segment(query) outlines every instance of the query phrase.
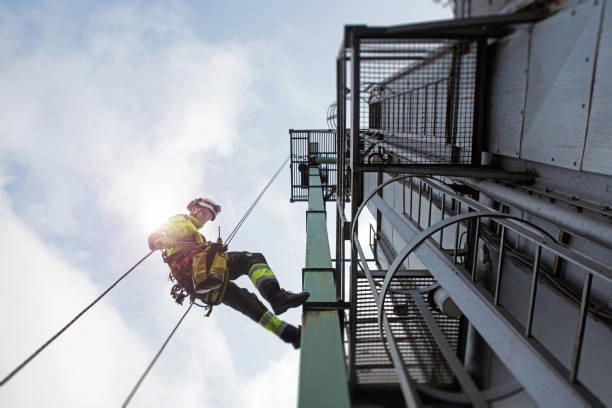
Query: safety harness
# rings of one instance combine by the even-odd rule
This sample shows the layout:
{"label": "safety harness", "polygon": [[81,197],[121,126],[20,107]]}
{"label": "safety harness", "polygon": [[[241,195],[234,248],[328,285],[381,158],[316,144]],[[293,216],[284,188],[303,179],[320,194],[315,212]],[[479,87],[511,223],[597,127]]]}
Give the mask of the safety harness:
{"label": "safety harness", "polygon": [[[162,254],[163,259],[170,267],[170,278],[175,284],[171,289],[170,294],[180,305],[188,295],[193,300],[200,299],[208,310],[207,317],[212,311],[212,307],[222,302],[229,279],[229,274],[227,268],[227,247],[219,243],[210,242],[206,243],[194,242],[168,256],[165,250]],[[205,293],[196,292],[196,286],[205,285],[212,274],[216,278],[221,277],[222,284]]]}

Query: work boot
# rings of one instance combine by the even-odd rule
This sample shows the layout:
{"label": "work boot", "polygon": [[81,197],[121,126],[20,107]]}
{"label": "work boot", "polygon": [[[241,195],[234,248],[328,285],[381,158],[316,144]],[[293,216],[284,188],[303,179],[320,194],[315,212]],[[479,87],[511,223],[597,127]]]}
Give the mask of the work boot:
{"label": "work boot", "polygon": [[270,303],[272,307],[275,314],[279,315],[291,308],[297,307],[303,305],[309,297],[311,295],[307,292],[295,293],[282,289],[270,299]]}
{"label": "work boot", "polygon": [[281,339],[286,342],[292,344],[295,349],[299,349],[301,341],[301,326],[296,327],[291,325],[287,325],[280,336]]}
{"label": "work boot", "polygon": [[208,277],[204,281],[196,284],[194,280],[194,291],[199,294],[205,294],[222,286],[224,280],[222,274],[213,273],[209,273]]}

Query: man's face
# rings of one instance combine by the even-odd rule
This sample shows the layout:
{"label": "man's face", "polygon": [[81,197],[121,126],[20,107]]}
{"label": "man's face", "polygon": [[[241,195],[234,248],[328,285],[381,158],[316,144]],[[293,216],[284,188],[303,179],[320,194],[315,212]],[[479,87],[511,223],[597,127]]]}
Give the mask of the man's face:
{"label": "man's face", "polygon": [[209,221],[213,218],[213,214],[211,210],[205,207],[197,207],[194,211],[193,216],[199,220],[200,222],[205,223]]}

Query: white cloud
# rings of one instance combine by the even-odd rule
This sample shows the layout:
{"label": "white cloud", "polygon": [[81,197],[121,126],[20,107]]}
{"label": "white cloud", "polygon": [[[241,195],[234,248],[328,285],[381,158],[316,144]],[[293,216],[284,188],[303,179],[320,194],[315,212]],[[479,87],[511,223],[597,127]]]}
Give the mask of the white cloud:
{"label": "white cloud", "polygon": [[[107,406],[123,394],[134,373],[151,352],[139,335],[125,325],[118,313],[108,304],[101,303],[73,325],[66,333],[50,346],[3,387],[0,397],[0,405],[25,407],[34,406],[88,405]],[[6,374],[73,317],[76,313],[97,296],[100,291],[86,278],[84,273],[71,267],[62,261],[58,254],[49,252],[42,241],[15,217],[3,193],[0,197],[0,217],[3,221],[3,233],[0,237],[5,271],[0,291],[1,326],[3,351],[0,355],[2,377]]]}
{"label": "white cloud", "polygon": [[243,397],[246,405],[252,408],[289,407],[297,405],[297,383],[294,379],[298,378],[299,368],[298,354],[292,351],[288,351],[279,356],[278,360],[272,362],[253,378],[252,378],[242,390]]}
{"label": "white cloud", "polygon": [[144,202],[148,203],[142,222],[151,229],[150,220],[168,212],[169,203],[159,199],[160,190],[168,197],[190,197],[202,182],[207,166],[203,152],[225,156],[231,152],[237,136],[235,125],[239,112],[249,104],[248,89],[252,80],[249,70],[249,54],[246,47],[234,44],[211,45],[198,41],[177,13],[158,7],[142,9],[130,6],[119,6],[89,17],[88,28],[77,47],[57,47],[56,41],[62,24],[51,11],[49,20],[40,20],[40,41],[30,55],[13,55],[13,63],[0,74],[0,109],[7,117],[0,122],[0,139],[5,147],[3,153],[26,165],[30,181],[44,207],[27,201],[21,211],[54,234],[75,234],[80,224],[74,217],[74,206],[84,204],[91,197],[84,197],[76,179],[83,179],[101,202],[103,208],[127,220],[134,216],[134,207]]}

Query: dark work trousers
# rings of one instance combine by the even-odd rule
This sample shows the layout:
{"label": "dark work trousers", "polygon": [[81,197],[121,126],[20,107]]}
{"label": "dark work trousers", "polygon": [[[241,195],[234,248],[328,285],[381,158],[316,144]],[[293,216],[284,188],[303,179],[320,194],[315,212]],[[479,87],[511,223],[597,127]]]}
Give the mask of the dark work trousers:
{"label": "dark work trousers", "polygon": [[[252,265],[266,263],[265,257],[261,253],[239,252],[227,252],[228,258],[228,269],[230,282],[228,282],[224,297],[222,303],[229,306],[247,316],[257,323],[268,310],[255,294],[246,289],[240,287],[232,281],[244,275],[248,276]],[[267,285],[260,288],[260,292],[265,299],[269,300],[271,294],[279,290],[278,282],[274,280]]]}

